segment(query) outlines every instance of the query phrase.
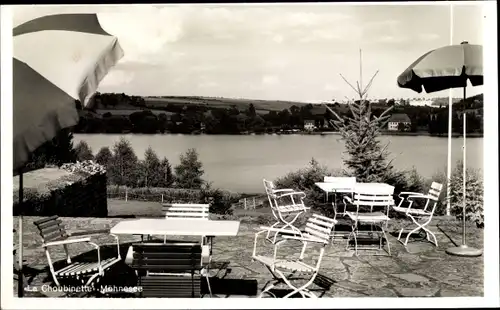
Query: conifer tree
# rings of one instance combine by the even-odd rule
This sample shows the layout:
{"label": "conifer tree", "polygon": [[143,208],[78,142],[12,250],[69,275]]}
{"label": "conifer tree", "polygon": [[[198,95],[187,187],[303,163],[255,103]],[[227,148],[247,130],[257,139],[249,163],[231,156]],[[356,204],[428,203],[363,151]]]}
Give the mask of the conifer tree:
{"label": "conifer tree", "polygon": [[328,110],[334,115],[334,119],[329,122],[339,131],[345,144],[347,156],[344,160],[344,163],[347,168],[346,174],[355,176],[358,182],[375,182],[400,183],[394,179],[404,178],[404,175],[395,172],[392,165],[392,160],[388,161],[387,143],[384,147],[378,139],[381,129],[385,127],[388,121],[392,107],[387,108],[379,117],[372,116],[371,103],[366,99],[368,91],[378,71],[372,77],[367,86],[364,89],[359,81],[355,87],[350,83],[341,75],[344,81],[355,91],[360,100],[350,100],[349,107],[351,116],[348,115],[341,117],[329,107],[325,105]]}

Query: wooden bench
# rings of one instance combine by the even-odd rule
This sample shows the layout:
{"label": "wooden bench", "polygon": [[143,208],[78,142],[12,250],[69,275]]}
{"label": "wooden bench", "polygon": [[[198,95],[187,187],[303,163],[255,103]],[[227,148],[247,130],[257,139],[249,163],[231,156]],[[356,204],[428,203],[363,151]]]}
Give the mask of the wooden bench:
{"label": "wooden bench", "polygon": [[138,271],[138,285],[143,288],[139,295],[142,297],[159,297],[182,298],[197,298],[201,296],[201,276],[200,271],[202,267],[201,256],[202,249],[200,245],[197,245],[141,243],[134,246],[133,260],[131,267]]}

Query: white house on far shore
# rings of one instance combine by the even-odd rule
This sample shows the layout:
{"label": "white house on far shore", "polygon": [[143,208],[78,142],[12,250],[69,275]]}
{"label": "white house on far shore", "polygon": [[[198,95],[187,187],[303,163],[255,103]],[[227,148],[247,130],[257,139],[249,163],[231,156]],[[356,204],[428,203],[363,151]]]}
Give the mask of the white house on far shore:
{"label": "white house on far shore", "polygon": [[393,131],[398,131],[399,127],[399,124],[402,123],[405,125],[405,128],[409,128],[411,125],[411,121],[407,114],[403,113],[396,113],[391,116],[388,122],[388,130]]}
{"label": "white house on far shore", "polygon": [[315,124],[315,120],[304,120],[304,130],[312,131],[317,128]]}

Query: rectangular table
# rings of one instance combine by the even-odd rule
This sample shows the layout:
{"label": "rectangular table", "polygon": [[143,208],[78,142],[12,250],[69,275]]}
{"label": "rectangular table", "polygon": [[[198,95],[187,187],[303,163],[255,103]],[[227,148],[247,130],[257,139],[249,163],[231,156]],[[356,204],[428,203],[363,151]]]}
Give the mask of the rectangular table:
{"label": "rectangular table", "polygon": [[[121,221],[110,230],[110,234],[123,235],[166,235],[189,236],[204,236],[211,239],[216,236],[235,236],[238,234],[240,223],[239,221],[215,220],[185,219],[167,219],[163,218],[157,219],[145,219],[127,220]],[[131,264],[133,257],[133,247],[131,246],[128,251],[125,260],[125,264]],[[210,242],[210,256],[212,252],[212,242]],[[212,296],[211,289],[209,294]]]}
{"label": "rectangular table", "polygon": [[190,236],[235,236],[238,234],[240,222],[238,221],[214,220],[167,219],[163,218],[161,219],[141,219],[121,221],[112,228],[111,227],[110,233],[120,235],[120,234],[141,235],[167,235]]}
{"label": "rectangular table", "polygon": [[353,193],[351,192],[360,193],[380,192],[383,193],[394,193],[394,186],[384,183],[356,183],[353,188],[351,187],[349,188],[344,185],[345,184],[333,182],[316,182],[315,185],[322,189],[326,193]]}
{"label": "rectangular table", "polygon": [[336,194],[339,193],[353,193],[353,187],[349,187],[343,182],[316,182],[315,185],[317,186],[325,192],[326,196],[326,202],[328,202],[328,194],[330,193],[334,193],[335,197],[334,198],[334,205],[336,205]]}

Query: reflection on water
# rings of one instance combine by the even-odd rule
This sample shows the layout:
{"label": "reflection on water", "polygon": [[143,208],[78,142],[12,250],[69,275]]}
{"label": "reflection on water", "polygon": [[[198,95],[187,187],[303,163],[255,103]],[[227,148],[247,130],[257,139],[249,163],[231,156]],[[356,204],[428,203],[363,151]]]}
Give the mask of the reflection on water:
{"label": "reflection on water", "polygon": [[[228,135],[123,135],[129,140],[139,158],[143,159],[145,150],[150,146],[154,149],[160,158],[167,157],[173,166],[179,163],[179,155],[191,148],[196,148],[204,165],[205,179],[213,182],[214,186],[225,189],[244,192],[263,192],[262,178],[273,179],[304,166],[314,157],[319,163],[327,165],[331,168],[341,168],[344,147],[339,135],[322,136],[318,135],[250,135],[246,136]],[[389,142],[390,158],[394,158],[393,163],[396,168],[405,169],[415,166],[421,175],[429,178],[437,171],[445,171],[447,159],[447,139],[427,136],[381,136],[382,146]],[[483,170],[483,138],[467,138],[467,167]],[[96,154],[103,145],[111,147],[122,135],[87,134],[74,134],[75,145],[81,140],[85,140]],[[462,158],[462,138],[454,138],[452,142],[452,160],[453,164]]]}

